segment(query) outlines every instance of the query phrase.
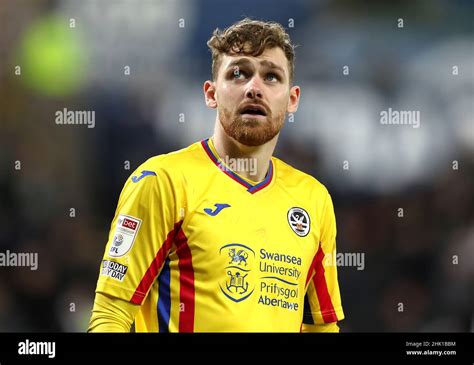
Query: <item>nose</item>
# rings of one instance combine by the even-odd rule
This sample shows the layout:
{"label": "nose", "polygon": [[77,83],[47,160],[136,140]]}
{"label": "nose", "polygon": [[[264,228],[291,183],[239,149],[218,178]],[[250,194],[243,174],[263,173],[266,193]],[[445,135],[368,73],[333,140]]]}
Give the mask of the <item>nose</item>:
{"label": "nose", "polygon": [[258,98],[262,98],[263,96],[262,88],[259,84],[259,82],[256,77],[253,77],[251,81],[247,84],[247,88],[245,94],[247,98],[253,99]]}

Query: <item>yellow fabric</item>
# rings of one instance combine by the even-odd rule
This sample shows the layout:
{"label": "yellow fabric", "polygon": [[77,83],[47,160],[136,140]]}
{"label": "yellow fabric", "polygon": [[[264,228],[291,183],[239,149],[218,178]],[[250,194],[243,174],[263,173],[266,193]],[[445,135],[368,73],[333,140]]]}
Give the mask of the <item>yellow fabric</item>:
{"label": "yellow fabric", "polygon": [[338,333],[340,329],[336,322],[331,322],[329,323],[312,325],[303,323],[302,330],[303,333],[322,332]]}
{"label": "yellow fabric", "polygon": [[97,293],[95,299],[94,305],[91,318],[87,332],[129,332],[134,319],[134,314],[139,310],[139,306],[136,305],[124,300],[99,293]]}
{"label": "yellow fabric", "polygon": [[326,195],[323,212],[321,217],[320,244],[320,249],[324,257],[321,261],[324,277],[329,278],[336,278],[333,280],[326,280],[325,284],[329,295],[332,300],[333,307],[327,305],[324,301],[324,296],[318,295],[317,285],[321,286],[316,277],[310,280],[307,290],[307,309],[305,317],[305,323],[312,324],[320,324],[334,321],[330,317],[335,317],[339,320],[344,316],[340,302],[339,291],[339,286],[337,278],[336,253],[336,249],[335,245],[336,239],[336,230],[334,210],[330,195]]}
{"label": "yellow fabric", "polygon": [[[95,303],[90,330],[128,330],[134,319],[136,332],[177,331],[216,332],[295,332],[313,327],[304,326],[338,321],[344,318],[337,279],[337,268],[323,259],[327,253],[335,253],[336,226],[331,198],[325,187],[314,178],[273,157],[265,181],[252,184],[233,173],[217,166],[219,158],[207,139],[172,153],[151,158],[139,167],[125,183],[111,226],[97,285]],[[115,318],[119,322],[117,328],[109,324]],[[319,326],[329,331],[335,327]]]}

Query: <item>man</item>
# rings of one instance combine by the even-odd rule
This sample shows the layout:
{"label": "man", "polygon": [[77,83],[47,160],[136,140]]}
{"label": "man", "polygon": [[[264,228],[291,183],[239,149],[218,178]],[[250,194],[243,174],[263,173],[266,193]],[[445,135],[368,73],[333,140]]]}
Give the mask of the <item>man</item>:
{"label": "man", "polygon": [[324,260],[326,254],[335,254],[336,225],[331,197],[325,187],[315,179],[272,156],[286,113],[296,113],[301,89],[293,85],[294,49],[288,35],[279,24],[245,19],[222,31],[216,30],[208,43],[212,53],[212,81],[206,81],[203,88],[207,107],[217,109],[214,136],[181,150],[149,159],[134,172],[121,193],[101,268],[89,331],[129,331],[134,321],[136,331],[161,332],[260,332],[339,331],[337,321],[344,319],[337,278],[337,267]]}

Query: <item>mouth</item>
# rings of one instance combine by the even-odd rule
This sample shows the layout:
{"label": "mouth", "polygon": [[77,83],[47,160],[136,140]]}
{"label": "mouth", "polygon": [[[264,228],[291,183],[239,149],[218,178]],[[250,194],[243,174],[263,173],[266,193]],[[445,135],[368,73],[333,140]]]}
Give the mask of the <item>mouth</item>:
{"label": "mouth", "polygon": [[263,116],[263,117],[267,115],[265,108],[259,105],[254,104],[250,104],[242,108],[240,114],[244,116],[249,116],[254,117],[259,116]]}

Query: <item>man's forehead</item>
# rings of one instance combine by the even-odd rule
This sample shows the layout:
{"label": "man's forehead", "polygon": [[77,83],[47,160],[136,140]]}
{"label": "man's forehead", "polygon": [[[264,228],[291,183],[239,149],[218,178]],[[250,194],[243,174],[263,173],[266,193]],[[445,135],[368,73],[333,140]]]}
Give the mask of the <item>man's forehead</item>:
{"label": "man's forehead", "polygon": [[243,53],[233,54],[224,54],[222,62],[225,68],[235,65],[249,63],[255,64],[259,64],[265,66],[272,66],[280,67],[286,70],[287,60],[285,55],[282,49],[278,47],[274,47],[265,49],[263,53],[258,56],[247,55]]}

